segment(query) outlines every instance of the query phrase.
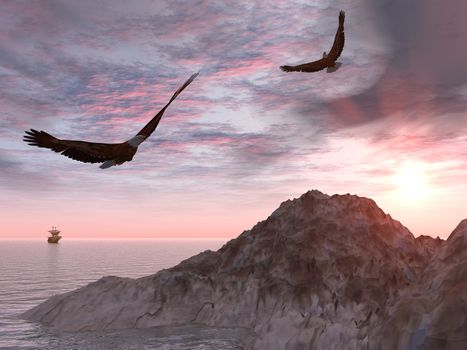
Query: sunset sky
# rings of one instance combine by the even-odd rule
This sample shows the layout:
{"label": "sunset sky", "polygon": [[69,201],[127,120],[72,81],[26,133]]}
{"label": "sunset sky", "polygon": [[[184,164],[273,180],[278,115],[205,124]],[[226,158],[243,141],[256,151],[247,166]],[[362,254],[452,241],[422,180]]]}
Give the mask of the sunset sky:
{"label": "sunset sky", "polygon": [[[233,238],[267,216],[282,202],[314,188],[331,195],[348,193],[373,198],[381,208],[408,227],[416,236],[423,234],[446,238],[467,212],[467,0],[366,0],[344,1],[307,0],[251,1],[146,0],[134,1],[0,1],[0,239],[45,239],[52,224],[59,227],[66,238]],[[29,146],[22,141],[24,131],[31,128],[46,131],[59,138],[104,142],[121,142],[134,136],[192,73],[200,71],[199,77],[171,104],[153,136],[140,146],[132,162],[102,171],[97,164],[80,163],[45,149]],[[331,47],[341,9],[346,11],[346,45],[339,61],[343,64],[336,73],[281,73],[279,65],[304,63],[321,57]]]}

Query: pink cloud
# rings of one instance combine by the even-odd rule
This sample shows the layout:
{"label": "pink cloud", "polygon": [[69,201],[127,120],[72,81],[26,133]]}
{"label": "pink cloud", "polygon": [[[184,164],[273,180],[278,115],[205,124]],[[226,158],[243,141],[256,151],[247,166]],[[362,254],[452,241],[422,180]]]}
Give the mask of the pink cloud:
{"label": "pink cloud", "polygon": [[[111,2],[41,3],[6,2],[0,15],[11,28],[0,32],[2,42],[0,59],[4,83],[0,101],[5,117],[1,123],[8,131],[0,149],[18,148],[4,163],[1,196],[16,207],[2,207],[9,218],[4,225],[8,232],[24,211],[29,213],[31,225],[20,228],[24,232],[33,231],[47,221],[47,227],[59,212],[67,231],[77,236],[109,221],[104,234],[124,236],[132,226],[115,227],[113,218],[123,216],[126,222],[142,222],[137,231],[152,235],[217,235],[234,235],[267,215],[283,200],[315,186],[331,193],[352,191],[380,195],[389,189],[383,180],[395,172],[394,164],[410,157],[430,164],[440,175],[433,178],[436,184],[461,193],[465,192],[465,138],[465,100],[452,92],[465,83],[466,47],[463,43],[467,29],[462,17],[467,10],[465,2],[453,1],[458,7],[428,0],[414,14],[407,10],[408,2],[396,2],[387,8],[361,1],[348,8],[347,45],[342,57],[343,67],[335,73],[285,75],[278,65],[306,62],[316,58],[332,44],[338,10],[323,3],[279,1],[199,2],[198,6],[188,6],[184,1],[168,1],[162,9],[155,6],[160,2],[116,3]],[[169,107],[155,135],[142,145],[133,162],[104,173],[94,165],[77,163],[43,149],[34,149],[19,142],[24,129],[31,127],[63,132],[56,135],[118,143],[147,123],[191,73],[200,69],[200,77]],[[372,35],[365,23],[368,16],[388,35],[388,41],[365,40]],[[361,157],[354,143],[337,142],[354,138],[369,141],[366,146],[374,152]],[[447,199],[464,207],[461,197],[451,193]],[[46,173],[54,173],[53,181],[43,181]],[[47,204],[38,209],[33,203],[36,199]],[[372,50],[371,45],[384,46],[387,51]],[[369,16],[359,14],[359,7],[367,8]],[[180,212],[187,213],[184,220],[180,221]],[[452,25],[444,20],[452,15]],[[234,223],[231,217],[232,211],[237,213]]]}

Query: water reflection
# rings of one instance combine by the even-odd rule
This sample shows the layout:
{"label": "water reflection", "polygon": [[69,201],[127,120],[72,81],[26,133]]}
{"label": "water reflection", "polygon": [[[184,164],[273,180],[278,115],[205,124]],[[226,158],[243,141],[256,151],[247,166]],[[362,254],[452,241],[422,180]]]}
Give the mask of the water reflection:
{"label": "water reflection", "polygon": [[19,314],[35,306],[54,294],[70,291],[108,275],[137,278],[155,273],[159,270],[173,266],[185,259],[207,249],[216,250],[221,247],[224,241],[201,241],[61,241],[58,245],[40,241],[0,241],[0,348],[12,348],[20,350],[41,349],[198,349],[238,349],[245,336],[245,330],[205,329],[201,327],[181,328],[161,328],[149,330],[133,330],[114,332],[103,332],[69,333],[57,334],[39,324],[25,321],[18,318]]}

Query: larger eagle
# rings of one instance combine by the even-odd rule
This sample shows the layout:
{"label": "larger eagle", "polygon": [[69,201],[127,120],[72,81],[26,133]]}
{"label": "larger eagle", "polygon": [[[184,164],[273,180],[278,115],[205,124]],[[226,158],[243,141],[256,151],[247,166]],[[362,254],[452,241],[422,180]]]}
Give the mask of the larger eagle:
{"label": "larger eagle", "polygon": [[343,50],[345,41],[344,28],[345,12],[340,10],[339,17],[339,25],[335,35],[334,42],[331,49],[329,53],[324,52],[322,58],[316,61],[299,65],[294,66],[290,66],[286,65],[280,67],[281,70],[287,72],[316,72],[322,70],[326,68],[328,73],[334,72],[336,70],[340,67],[341,63],[336,62]]}
{"label": "larger eagle", "polygon": [[137,150],[139,145],[149,137],[154,131],[158,125],[165,111],[168,107],[183,90],[196,78],[199,73],[195,73],[175,92],[168,103],[132,138],[122,143],[108,144],[110,143],[101,143],[73,140],[65,140],[59,139],[43,131],[38,131],[33,129],[26,131],[23,140],[30,145],[49,149],[75,160],[88,163],[104,163],[99,167],[103,169],[116,165],[120,165],[127,161],[131,161]]}

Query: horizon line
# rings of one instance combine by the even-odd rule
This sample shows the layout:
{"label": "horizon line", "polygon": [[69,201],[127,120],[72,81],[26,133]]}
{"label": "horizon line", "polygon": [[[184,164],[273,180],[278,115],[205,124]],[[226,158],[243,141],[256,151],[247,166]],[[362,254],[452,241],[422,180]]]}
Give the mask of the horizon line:
{"label": "horizon line", "polygon": [[[149,238],[144,238],[140,237],[134,238],[128,238],[122,237],[108,238],[102,237],[104,238],[67,238],[66,241],[149,241],[147,240],[156,241],[176,241],[185,240],[198,241],[205,240],[203,241],[210,240],[229,240],[234,238],[222,237],[202,237],[198,238],[188,237],[171,237]],[[47,242],[47,240],[43,238],[0,238],[0,241],[42,241]]]}

